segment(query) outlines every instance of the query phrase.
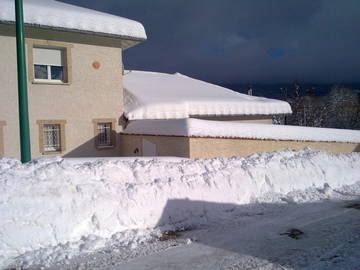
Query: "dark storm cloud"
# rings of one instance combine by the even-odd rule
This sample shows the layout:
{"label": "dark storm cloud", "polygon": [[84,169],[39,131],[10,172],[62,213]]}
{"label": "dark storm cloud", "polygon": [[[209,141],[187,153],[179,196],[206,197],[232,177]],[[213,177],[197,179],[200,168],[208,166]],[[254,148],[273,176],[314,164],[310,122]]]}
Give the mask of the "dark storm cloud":
{"label": "dark storm cloud", "polygon": [[360,38],[359,32],[360,24],[360,0],[195,0],[117,0],[101,1],[79,0],[63,0],[66,2],[103,11],[137,20],[144,24],[148,37],[146,42],[126,51],[124,55],[126,68],[172,72],[180,72],[209,81],[222,83],[269,82],[287,82],[295,80],[318,82],[360,82],[360,54],[359,50]]}

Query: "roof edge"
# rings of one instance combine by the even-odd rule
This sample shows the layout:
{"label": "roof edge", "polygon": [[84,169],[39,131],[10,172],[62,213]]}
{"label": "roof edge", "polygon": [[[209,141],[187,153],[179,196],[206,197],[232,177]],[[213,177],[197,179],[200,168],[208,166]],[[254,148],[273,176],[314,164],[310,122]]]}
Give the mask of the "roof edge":
{"label": "roof edge", "polygon": [[[67,28],[63,27],[58,27],[45,25],[35,24],[23,23],[27,27],[37,28],[47,30],[53,30],[65,32],[78,33],[86,34],[91,35],[95,35],[101,37],[117,38],[118,39],[134,41],[139,43],[144,41],[148,39],[146,38],[142,38],[130,36],[122,35],[111,34],[102,32],[97,32],[85,30]],[[1,23],[9,25],[15,25],[15,21],[0,20],[0,24]]]}

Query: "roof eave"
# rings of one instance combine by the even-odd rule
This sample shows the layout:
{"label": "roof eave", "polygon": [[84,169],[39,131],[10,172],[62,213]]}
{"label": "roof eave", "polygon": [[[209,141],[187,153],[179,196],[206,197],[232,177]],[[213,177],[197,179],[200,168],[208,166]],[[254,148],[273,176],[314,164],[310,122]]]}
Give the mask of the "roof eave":
{"label": "roof eave", "polygon": [[[25,23],[25,26],[28,27],[37,28],[47,30],[52,30],[66,32],[74,33],[78,33],[90,35],[94,35],[100,37],[104,37],[118,39],[122,41],[126,41],[121,45],[122,49],[126,49],[136,45],[146,40],[146,38],[134,37],[135,36],[119,35],[101,32],[97,32],[84,30],[67,28],[63,27],[50,26],[46,25],[34,24]],[[15,23],[14,21],[8,21],[0,20],[0,23],[12,25],[16,24]]]}

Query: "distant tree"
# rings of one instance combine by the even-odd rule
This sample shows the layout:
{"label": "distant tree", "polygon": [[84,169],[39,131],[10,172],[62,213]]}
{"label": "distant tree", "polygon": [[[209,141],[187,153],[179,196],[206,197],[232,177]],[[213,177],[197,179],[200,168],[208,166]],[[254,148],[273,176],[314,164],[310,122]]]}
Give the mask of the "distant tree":
{"label": "distant tree", "polygon": [[359,118],[359,97],[357,91],[352,88],[341,86],[333,86],[330,91],[327,97],[327,103],[328,113],[325,125],[328,127],[339,128],[356,128],[359,124],[360,119]]}
{"label": "distant tree", "polygon": [[286,87],[284,88],[281,87],[280,90],[283,96],[284,100],[287,100],[288,98],[288,89]]}
{"label": "distant tree", "polygon": [[295,92],[295,96],[296,98],[301,96],[301,88],[300,84],[296,81],[293,83],[293,85]]}
{"label": "distant tree", "polygon": [[251,86],[249,86],[247,92],[248,95],[252,96],[253,94],[253,87]]}
{"label": "distant tree", "polygon": [[[276,124],[286,124],[303,126],[322,127],[340,128],[347,129],[360,129],[360,106],[359,95],[357,91],[349,87],[341,86],[333,86],[328,95],[321,97],[316,97],[308,94],[311,91],[305,91],[307,92],[302,94],[300,85],[296,82],[294,85],[294,94],[292,98],[285,98],[290,104],[293,112],[291,116],[281,117],[275,117],[273,122]],[[316,88],[311,88],[313,93]]]}

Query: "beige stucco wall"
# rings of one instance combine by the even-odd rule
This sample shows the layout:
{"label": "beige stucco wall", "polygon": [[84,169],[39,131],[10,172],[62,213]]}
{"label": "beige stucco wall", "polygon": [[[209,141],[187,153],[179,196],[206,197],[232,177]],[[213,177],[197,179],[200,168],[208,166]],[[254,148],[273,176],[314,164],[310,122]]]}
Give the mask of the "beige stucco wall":
{"label": "beige stucco wall", "polygon": [[360,144],[352,143],[326,142],[312,142],[290,141],[260,140],[238,139],[210,138],[190,138],[190,158],[208,158],[221,156],[222,157],[240,156],[244,157],[255,153],[259,153],[275,151],[286,149],[300,150],[305,147],[309,147],[318,150],[324,150],[333,153],[339,153],[360,152]]}
{"label": "beige stucco wall", "polygon": [[146,156],[143,148],[144,140],[156,145],[156,152],[155,156],[167,156],[188,157],[190,156],[189,149],[189,138],[185,137],[167,136],[161,136],[139,135],[132,135],[122,134],[120,141],[121,145],[122,145],[120,153],[121,156]]}
{"label": "beige stucco wall", "polygon": [[143,156],[143,140],[147,140],[156,145],[156,152],[153,156],[173,156],[193,158],[202,158],[223,157],[240,156],[244,157],[256,153],[276,151],[287,149],[299,150],[306,147],[310,147],[317,150],[322,150],[334,153],[339,153],[360,152],[360,144],[352,143],[322,142],[279,141],[269,140],[254,140],[244,139],[188,137],[172,136],[128,135],[121,135],[123,146],[121,156]]}
{"label": "beige stucco wall", "polygon": [[237,122],[242,123],[249,123],[268,124],[272,124],[272,116],[266,115],[245,115],[241,116],[212,116],[205,117],[207,116],[202,117],[198,116],[192,116],[192,118],[194,118],[206,120],[225,121]]}
{"label": "beige stucco wall", "polygon": [[0,157],[4,156],[4,138],[3,133],[4,133],[3,129],[5,125],[6,127],[6,122],[4,121],[0,121]]}
{"label": "beige stucco wall", "polygon": [[0,42],[1,46],[0,55],[0,76],[0,100],[1,104],[0,109],[0,121],[6,121],[7,124],[4,130],[4,155],[10,157],[15,157],[19,158],[20,154],[19,145],[19,132],[18,125],[19,127],[18,116],[17,85],[16,54],[15,38],[0,35]]}
{"label": "beige stucco wall", "polygon": [[[121,145],[117,143],[116,149],[96,150],[94,139],[94,125],[92,120],[101,118],[116,119],[116,123],[123,112],[122,65],[121,48],[107,46],[106,44],[98,45],[77,43],[82,41],[70,42],[66,41],[71,47],[72,83],[68,85],[36,84],[28,80],[29,109],[31,140],[32,145],[31,149],[33,158],[40,157],[39,146],[39,130],[36,120],[66,120],[65,128],[66,144],[66,150],[61,154],[67,156],[117,156]],[[19,158],[20,154],[19,147],[19,141],[16,64],[16,41],[14,36],[9,33],[9,26],[4,27],[0,26],[0,42],[1,46],[0,55],[0,98],[1,102],[0,111],[0,121],[6,121],[7,125],[4,134],[5,156]],[[37,33],[36,38],[46,39],[46,35],[52,32],[43,32],[42,36]],[[99,69],[95,69],[91,64],[97,60],[101,65]],[[120,125],[116,124],[116,132],[119,133],[122,129]],[[66,37],[66,33],[62,33],[62,43]],[[35,38],[30,33],[26,38]],[[53,34],[50,39],[56,39]]]}

